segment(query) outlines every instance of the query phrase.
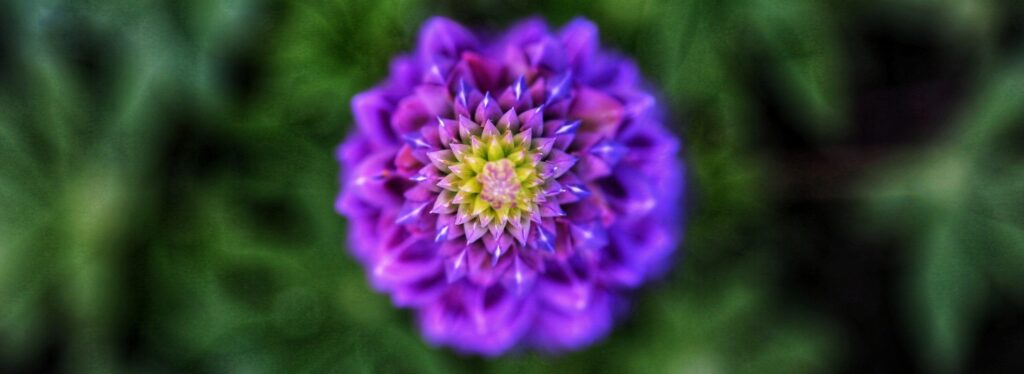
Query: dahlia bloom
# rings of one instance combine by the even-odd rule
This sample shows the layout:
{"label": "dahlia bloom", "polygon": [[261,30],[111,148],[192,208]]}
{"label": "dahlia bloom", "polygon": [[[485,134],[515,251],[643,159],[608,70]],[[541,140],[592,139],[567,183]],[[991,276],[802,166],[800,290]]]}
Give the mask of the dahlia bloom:
{"label": "dahlia bloom", "polygon": [[678,241],[682,166],[676,158],[680,142],[661,123],[660,110],[631,60],[600,49],[596,25],[579,18],[553,33],[542,20],[532,19],[518,24],[502,35],[476,34],[449,19],[433,18],[422,27],[416,52],[393,59],[389,78],[376,87],[355,96],[352,101],[356,128],[336,153],[342,167],[342,190],[335,208],[349,219],[351,249],[368,270],[372,286],[390,295],[397,306],[413,309],[426,340],[464,352],[492,356],[520,346],[555,351],[579,348],[604,336],[624,308],[628,292],[664,269]]}

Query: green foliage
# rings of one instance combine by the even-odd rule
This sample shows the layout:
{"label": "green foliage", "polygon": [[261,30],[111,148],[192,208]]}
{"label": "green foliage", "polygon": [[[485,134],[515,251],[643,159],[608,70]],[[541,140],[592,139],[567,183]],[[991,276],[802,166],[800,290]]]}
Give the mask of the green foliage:
{"label": "green foliage", "polygon": [[1019,303],[1024,300],[1024,287],[1019,281],[1024,268],[1024,161],[1018,148],[1024,111],[1024,65],[1017,63],[992,73],[995,78],[982,88],[959,121],[954,134],[918,159],[895,165],[883,171],[865,189],[870,201],[865,207],[875,226],[900,226],[915,249],[916,265],[909,275],[905,317],[923,347],[921,353],[932,370],[951,371],[963,365],[975,326],[988,305],[1000,302]]}
{"label": "green foliage", "polygon": [[[905,325],[926,368],[954,370],[964,364],[979,317],[996,302],[1024,302],[1020,276],[1024,268],[1024,172],[1020,149],[1024,71],[994,52],[995,2],[901,0],[880,5],[811,1],[666,1],[436,2],[407,0],[286,2],[251,0],[183,1],[23,1],[0,5],[0,20],[7,28],[0,60],[0,363],[32,364],[54,347],[66,355],[56,368],[76,371],[385,372],[824,372],[846,363],[844,338],[850,333],[822,309],[789,299],[782,285],[794,238],[806,235],[778,209],[785,183],[776,176],[778,157],[754,146],[765,133],[760,97],[773,95],[807,140],[826,147],[857,128],[850,113],[848,57],[840,28],[851,14],[877,12],[896,17],[923,10],[950,24],[957,42],[973,42],[995,69],[977,79],[984,83],[948,136],[888,160],[856,183],[855,199],[867,232],[898,236],[910,248],[911,268],[905,276]],[[385,77],[391,56],[412,49],[420,22],[432,14],[452,15],[470,24],[501,26],[535,12],[558,24],[581,14],[599,23],[606,44],[636,57],[643,71],[660,90],[676,132],[683,135],[691,185],[685,254],[666,279],[641,292],[627,318],[606,341],[586,350],[555,357],[525,352],[494,360],[464,357],[423,343],[408,311],[397,310],[367,283],[363,270],[345,250],[345,222],[332,210],[338,171],[332,152],[351,126],[348,98]]]}

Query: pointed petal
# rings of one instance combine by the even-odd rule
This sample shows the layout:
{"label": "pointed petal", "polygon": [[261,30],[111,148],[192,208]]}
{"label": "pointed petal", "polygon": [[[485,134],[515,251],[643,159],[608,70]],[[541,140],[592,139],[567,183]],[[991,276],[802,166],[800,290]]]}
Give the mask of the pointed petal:
{"label": "pointed petal", "polygon": [[449,283],[455,282],[463,277],[467,274],[468,262],[467,250],[462,250],[455,255],[450,257],[445,260],[445,268],[446,278]]}
{"label": "pointed petal", "polygon": [[495,222],[488,226],[488,230],[492,236],[497,237],[501,236],[507,223],[506,219],[496,218],[496,222]]}
{"label": "pointed petal", "polygon": [[516,295],[521,296],[531,289],[537,277],[537,272],[532,268],[517,254],[513,259],[509,270],[506,274],[504,282],[506,288],[511,289]]}
{"label": "pointed petal", "polygon": [[565,214],[560,205],[556,202],[547,202],[539,205],[540,209],[540,215],[543,217],[557,217],[564,216]]}
{"label": "pointed petal", "polygon": [[526,83],[525,76],[520,75],[512,85],[511,87],[515,100],[520,101],[523,97],[527,93],[528,87]]}
{"label": "pointed petal", "polygon": [[440,63],[434,62],[436,63],[431,63],[425,71],[423,79],[425,83],[441,86],[445,85],[447,82],[447,75],[446,69],[441,67]]}
{"label": "pointed petal", "polygon": [[436,198],[433,206],[430,212],[435,214],[446,213],[453,213],[456,209],[454,205],[452,205],[452,200],[456,194],[451,191],[443,191],[438,194]]}
{"label": "pointed petal", "polygon": [[533,133],[534,136],[541,136],[543,129],[543,107],[538,107],[538,108],[526,111],[521,114],[519,119],[521,124],[520,126],[521,130],[530,129]]}
{"label": "pointed petal", "polygon": [[526,149],[531,148],[532,144],[532,132],[528,130],[524,130],[514,136],[514,143],[515,147],[520,147]]}
{"label": "pointed petal", "polygon": [[422,149],[430,149],[431,145],[425,140],[421,133],[417,132],[411,132],[403,135],[402,138],[410,147]]}
{"label": "pointed petal", "polygon": [[575,133],[579,127],[581,123],[578,119],[573,121],[567,121],[562,124],[555,129],[554,135],[561,135]]}
{"label": "pointed petal", "polygon": [[544,182],[542,190],[544,195],[556,195],[565,191],[565,188],[558,182],[554,179],[549,179]]}
{"label": "pointed petal", "polygon": [[453,204],[459,205],[467,202],[472,200],[476,196],[470,192],[460,190],[456,192],[456,193],[451,202]]}
{"label": "pointed petal", "polygon": [[449,146],[455,158],[460,162],[465,162],[467,155],[471,155],[471,150],[469,146],[459,143],[453,143],[449,145]]}
{"label": "pointed petal", "polygon": [[467,117],[461,115],[458,121],[460,138],[464,144],[465,143],[474,136],[480,134],[481,130],[480,126]]}
{"label": "pointed petal", "polygon": [[535,247],[546,252],[553,253],[555,248],[555,235],[553,232],[549,231],[541,225],[537,225],[535,231],[537,235]]}
{"label": "pointed petal", "polygon": [[501,109],[496,101],[491,97],[488,91],[479,105],[477,106],[474,117],[477,122],[482,123],[488,121],[496,121],[502,114]]}
{"label": "pointed petal", "polygon": [[605,161],[610,166],[616,165],[625,155],[628,151],[625,145],[613,140],[605,139],[600,141],[590,148],[589,153],[598,157]]}
{"label": "pointed petal", "polygon": [[555,102],[563,99],[569,96],[571,92],[573,83],[573,75],[571,70],[566,72],[549,82],[550,86],[546,90],[547,98],[543,105],[550,105]]}
{"label": "pointed petal", "polygon": [[474,172],[478,174],[482,172],[483,168],[486,164],[486,160],[476,156],[466,156],[464,163],[471,168]]}
{"label": "pointed petal", "polygon": [[395,221],[396,224],[401,224],[410,223],[419,216],[430,203],[425,201],[424,203],[407,203],[400,212],[396,218]]}
{"label": "pointed petal", "polygon": [[492,121],[488,120],[484,122],[482,133],[482,137],[486,140],[490,140],[498,137],[499,133],[500,133],[493,123]]}
{"label": "pointed petal", "polygon": [[427,155],[430,160],[439,170],[444,171],[448,171],[448,166],[456,161],[453,153],[449,150],[440,150],[438,151],[428,152]]}
{"label": "pointed petal", "polygon": [[484,199],[478,195],[476,199],[474,200],[472,209],[470,214],[475,216],[479,215],[489,208],[490,204]]}
{"label": "pointed petal", "polygon": [[446,145],[450,143],[454,140],[457,133],[457,124],[455,121],[448,119],[444,119],[439,116],[437,117],[438,127],[438,134],[441,144]]}
{"label": "pointed petal", "polygon": [[499,139],[495,138],[491,138],[487,146],[487,152],[488,160],[493,161],[497,161],[503,159],[505,156],[504,150]]}
{"label": "pointed petal", "polygon": [[467,243],[471,244],[479,239],[487,232],[486,228],[474,220],[466,222],[464,226],[465,230],[465,234],[467,238]]}
{"label": "pointed petal", "polygon": [[570,170],[577,162],[577,158],[558,149],[553,149],[549,155],[546,161],[552,168],[552,178],[558,178]]}
{"label": "pointed petal", "polygon": [[597,249],[604,248],[608,243],[607,233],[599,221],[596,220],[588,223],[574,224],[570,225],[570,230],[574,245],[578,248],[583,249]]}
{"label": "pointed petal", "polygon": [[519,130],[519,123],[518,115],[514,108],[509,110],[501,116],[497,123],[499,129],[503,131],[516,132]]}
{"label": "pointed petal", "polygon": [[435,243],[440,242],[447,240],[448,234],[450,227],[451,226],[445,225],[438,229],[435,235],[434,239]]}
{"label": "pointed petal", "polygon": [[539,151],[539,152],[543,157],[549,154],[553,148],[554,144],[554,138],[537,138],[533,140],[534,145],[534,149]]}

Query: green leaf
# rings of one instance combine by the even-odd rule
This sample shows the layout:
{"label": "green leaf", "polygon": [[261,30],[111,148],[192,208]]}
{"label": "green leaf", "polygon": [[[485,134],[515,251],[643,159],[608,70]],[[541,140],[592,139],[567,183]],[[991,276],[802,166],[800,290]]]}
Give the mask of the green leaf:
{"label": "green leaf", "polygon": [[841,65],[840,46],[841,40],[836,29],[835,17],[823,2],[810,0],[793,0],[787,1],[755,0],[742,12],[750,26],[746,47],[754,51],[753,56],[761,56],[760,50],[770,58],[764,62],[773,65],[776,73],[772,77],[781,88],[781,92],[776,92],[790,113],[802,115],[799,124],[804,125],[805,132],[820,139],[833,139],[845,132],[846,111],[845,80]]}
{"label": "green leaf", "polygon": [[908,295],[905,299],[905,320],[919,343],[921,361],[932,371],[955,372],[962,368],[972,345],[978,322],[987,311],[983,306],[999,302],[994,296],[1008,294],[1024,300],[1024,290],[1019,281],[1019,274],[1024,273],[1024,245],[1018,240],[1024,227],[1024,203],[1024,162],[1019,151],[1001,144],[1022,131],[1020,124],[1024,114],[1024,63],[1007,67],[990,75],[986,85],[970,102],[957,124],[958,132],[934,145],[929,151],[900,163],[869,178],[867,220],[876,229],[904,232],[903,237],[913,248],[910,258],[915,260],[908,282]]}

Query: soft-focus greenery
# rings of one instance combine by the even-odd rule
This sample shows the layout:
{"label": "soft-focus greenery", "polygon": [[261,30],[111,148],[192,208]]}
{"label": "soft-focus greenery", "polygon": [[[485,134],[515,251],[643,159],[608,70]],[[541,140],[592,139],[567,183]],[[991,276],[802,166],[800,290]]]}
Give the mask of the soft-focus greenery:
{"label": "soft-focus greenery", "polygon": [[[853,304],[881,301],[897,321],[895,336],[906,336],[912,368],[951,372],[975,366],[982,323],[997,310],[1024,310],[1024,60],[1021,51],[1021,2],[990,0],[815,1],[811,0],[497,1],[328,0],[291,3],[259,0],[97,1],[17,0],[0,5],[0,308],[0,367],[80,371],[321,372],[819,372],[861,366],[865,342],[855,338],[863,327],[818,296],[833,294],[830,284],[878,284],[872,272],[842,271],[860,263],[817,263],[819,251],[844,260],[880,256],[894,263],[883,292],[852,297]],[[332,152],[351,126],[348,98],[384,78],[391,55],[412,49],[420,22],[437,13],[475,26],[498,28],[535,13],[559,25],[580,14],[597,22],[606,45],[636,57],[644,73],[659,88],[677,133],[684,135],[690,179],[687,239],[679,263],[665,279],[639,292],[629,315],[607,340],[583,351],[556,357],[523,352],[488,362],[423,344],[409,315],[369,288],[362,270],[345,250],[345,222],[332,211],[338,171]],[[881,106],[884,110],[939,112],[912,136],[868,144],[853,140],[868,130],[905,135],[900,129],[873,127],[859,114],[862,42],[855,33],[878,24],[912,40],[924,35],[953,55],[960,82],[948,101],[929,101],[926,88],[921,109]],[[818,212],[839,225],[846,238],[821,232]],[[883,251],[860,246],[888,242]],[[842,278],[817,288],[813,282]]]}

